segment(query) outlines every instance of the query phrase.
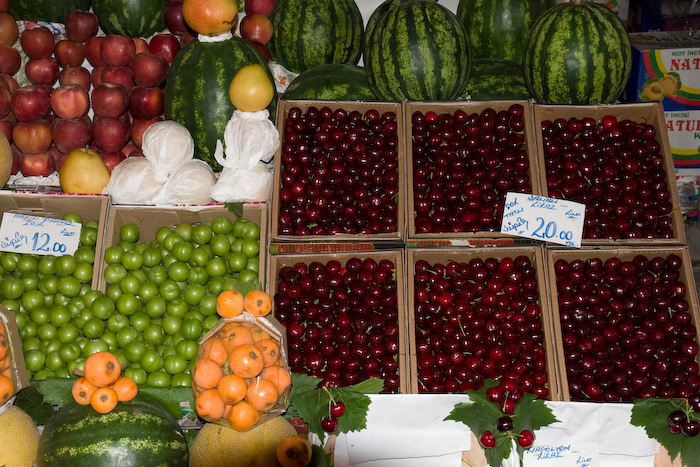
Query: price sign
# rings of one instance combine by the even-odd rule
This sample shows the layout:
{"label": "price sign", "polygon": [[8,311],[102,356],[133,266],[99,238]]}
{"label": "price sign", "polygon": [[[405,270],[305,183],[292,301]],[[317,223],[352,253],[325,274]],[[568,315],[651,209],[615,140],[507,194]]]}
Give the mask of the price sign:
{"label": "price sign", "polygon": [[523,467],[599,467],[597,443],[576,445],[566,444],[550,446],[534,446],[524,452],[523,457]]}
{"label": "price sign", "polygon": [[72,255],[79,246],[82,224],[59,219],[39,217],[5,212],[0,227],[0,251],[59,256],[66,254]]}
{"label": "price sign", "polygon": [[501,229],[502,233],[571,246],[580,247],[585,215],[585,205],[571,201],[528,194],[508,192],[506,198]]}

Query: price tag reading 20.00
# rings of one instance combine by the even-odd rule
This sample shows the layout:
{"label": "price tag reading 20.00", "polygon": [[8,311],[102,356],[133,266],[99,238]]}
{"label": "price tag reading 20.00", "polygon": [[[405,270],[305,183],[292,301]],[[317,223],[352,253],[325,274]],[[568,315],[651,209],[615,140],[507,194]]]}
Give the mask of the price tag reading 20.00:
{"label": "price tag reading 20.00", "polygon": [[64,220],[11,213],[5,212],[0,227],[0,251],[59,256],[66,254],[73,255],[79,245],[80,240],[81,224]]}
{"label": "price tag reading 20.00", "polygon": [[508,192],[506,197],[501,228],[502,233],[571,246],[580,247],[584,223],[585,205],[571,201],[528,194]]}

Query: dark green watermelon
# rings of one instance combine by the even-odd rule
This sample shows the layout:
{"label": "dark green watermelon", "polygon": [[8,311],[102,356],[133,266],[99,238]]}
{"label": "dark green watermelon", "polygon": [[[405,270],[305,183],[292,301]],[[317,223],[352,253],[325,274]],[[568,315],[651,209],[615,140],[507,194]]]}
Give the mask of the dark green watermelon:
{"label": "dark green watermelon", "polygon": [[43,21],[63,23],[67,12],[72,9],[79,9],[84,11],[88,11],[91,4],[91,0],[12,0],[10,8],[8,12],[17,20]]}
{"label": "dark green watermelon", "polygon": [[342,64],[326,64],[313,67],[297,76],[286,89],[283,98],[291,100],[354,100],[367,101],[378,100],[369,85],[364,68],[356,65]]}
{"label": "dark green watermelon", "polygon": [[512,60],[492,59],[474,59],[472,63],[471,73],[462,97],[468,100],[516,100],[529,99],[530,95],[526,86],[521,65]]}

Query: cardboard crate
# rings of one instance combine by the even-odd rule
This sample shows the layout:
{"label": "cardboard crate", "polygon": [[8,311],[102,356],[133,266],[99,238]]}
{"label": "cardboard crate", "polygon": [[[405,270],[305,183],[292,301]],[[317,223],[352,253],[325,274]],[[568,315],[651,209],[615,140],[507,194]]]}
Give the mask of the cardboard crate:
{"label": "cardboard crate", "polygon": [[590,248],[573,251],[568,249],[552,248],[547,249],[548,287],[553,319],[554,334],[561,384],[562,401],[571,401],[563,341],[556,275],[554,271],[554,264],[560,259],[571,261],[578,259],[585,260],[598,257],[604,261],[610,258],[616,257],[624,261],[632,260],[636,255],[644,255],[650,258],[658,256],[664,257],[673,254],[680,256],[683,262],[679,280],[687,286],[686,299],[689,304],[689,309],[696,331],[700,336],[700,315],[695,281],[693,273],[690,255],[687,246],[669,246],[663,247]]}
{"label": "cardboard crate", "polygon": [[269,277],[267,283],[267,291],[274,298],[279,281],[279,271],[286,266],[292,266],[298,263],[310,264],[315,261],[325,264],[329,261],[336,260],[344,267],[348,260],[352,258],[359,258],[363,260],[367,258],[373,258],[377,263],[385,259],[392,261],[395,267],[395,274],[397,289],[398,328],[399,336],[398,373],[400,381],[399,393],[406,394],[409,388],[406,337],[405,294],[405,285],[404,254],[403,250],[384,250],[380,251],[320,253],[300,254],[288,254],[270,255]]}
{"label": "cardboard crate", "polygon": [[662,107],[659,103],[642,103],[638,104],[630,104],[587,106],[565,105],[533,105],[534,123],[536,129],[537,149],[541,179],[540,184],[544,190],[544,196],[548,195],[541,123],[546,120],[553,121],[558,118],[565,119],[591,117],[598,123],[606,115],[614,115],[618,120],[627,119],[640,123],[647,123],[653,125],[656,130],[656,139],[660,143],[666,174],[666,180],[673,208],[670,214],[674,235],[671,239],[652,238],[617,239],[613,240],[603,239],[582,239],[582,246],[603,246],[626,245],[636,246],[649,245],[677,245],[684,244],[686,240],[683,220],[679,202],[678,190],[675,179],[673,163]]}
{"label": "cardboard crate", "polygon": [[99,224],[97,240],[95,247],[95,261],[93,270],[92,289],[97,289],[101,274],[100,264],[103,257],[104,245],[104,232],[106,228],[107,218],[110,207],[109,197],[102,195],[85,195],[54,193],[20,192],[16,191],[0,190],[0,214],[7,212],[11,213],[48,218],[59,219],[69,213],[77,213],[85,221],[96,220]]}
{"label": "cardboard crate", "polygon": [[500,226],[498,231],[455,232],[435,233],[421,233],[417,231],[415,220],[415,208],[413,166],[413,149],[412,116],[417,111],[424,113],[431,111],[435,112],[439,115],[447,113],[452,115],[457,110],[462,110],[468,114],[481,113],[484,109],[491,108],[497,112],[508,109],[512,104],[521,104],[524,109],[523,117],[524,123],[523,135],[524,139],[523,147],[527,153],[530,164],[528,172],[532,193],[537,195],[541,194],[535,150],[536,146],[532,122],[531,107],[528,101],[520,100],[505,101],[443,102],[406,102],[404,108],[407,160],[407,207],[408,243],[412,246],[445,246],[449,245],[460,246],[507,245],[521,243],[522,239],[500,232]]}
{"label": "cardboard crate", "polygon": [[[154,240],[158,229],[164,226],[173,228],[182,223],[197,225],[208,222],[220,216],[227,217],[233,221],[237,219],[236,215],[223,205],[217,204],[202,206],[173,206],[169,207],[113,205],[110,210],[105,237],[105,249],[119,243],[119,233],[122,226],[129,223],[135,223],[139,228],[141,242]],[[243,218],[255,223],[260,227],[259,279],[264,288],[266,276],[268,233],[267,216],[267,203],[244,203],[243,208]],[[102,274],[107,265],[103,261],[99,269],[100,277],[99,290],[105,291],[107,285]]]}
{"label": "cardboard crate", "polygon": [[[277,124],[282,142],[274,157],[274,182],[270,215],[271,241],[276,242],[354,242],[365,243],[401,241],[405,240],[406,215],[405,211],[406,199],[405,179],[407,170],[406,163],[402,108],[400,103],[347,101],[280,100],[277,109]],[[372,234],[355,234],[341,233],[333,235],[288,235],[280,233],[279,224],[281,182],[280,175],[282,168],[282,147],[284,143],[285,123],[290,110],[296,107],[305,112],[311,107],[321,108],[327,107],[333,110],[341,109],[348,112],[357,111],[364,113],[369,110],[376,110],[381,114],[392,111],[396,116],[398,127],[397,131],[398,141],[398,169],[399,187],[396,199],[397,207],[397,228],[395,232]],[[358,211],[358,216],[363,216],[363,212]]]}
{"label": "cardboard crate", "polygon": [[[542,324],[543,338],[542,343],[546,353],[546,370],[548,378],[549,400],[561,401],[560,384],[556,362],[555,349],[553,345],[551,316],[547,296],[546,267],[542,246],[502,246],[497,247],[474,247],[457,249],[435,248],[407,249],[407,266],[408,272],[406,281],[408,309],[409,351],[411,373],[411,394],[420,394],[419,387],[417,361],[416,325],[414,285],[415,275],[415,263],[420,260],[426,260],[432,265],[439,263],[446,265],[452,261],[468,263],[473,258],[486,259],[492,257],[500,260],[504,258],[515,258],[521,255],[527,256],[531,261],[536,273]],[[470,323],[466,322],[462,325],[468,327]]]}

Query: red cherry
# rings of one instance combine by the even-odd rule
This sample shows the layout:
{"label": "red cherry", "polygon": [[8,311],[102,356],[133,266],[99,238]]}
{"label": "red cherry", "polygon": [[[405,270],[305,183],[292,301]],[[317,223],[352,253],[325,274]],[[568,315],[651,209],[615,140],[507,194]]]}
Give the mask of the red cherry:
{"label": "red cherry", "polygon": [[522,430],[517,440],[519,445],[524,448],[528,448],[533,445],[534,439],[534,434],[529,430]]}

